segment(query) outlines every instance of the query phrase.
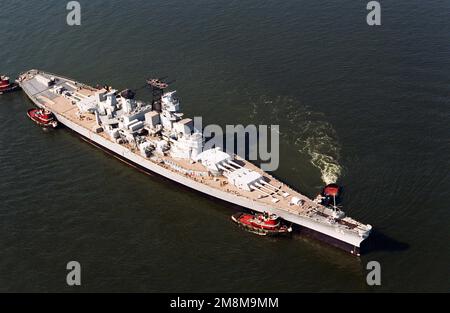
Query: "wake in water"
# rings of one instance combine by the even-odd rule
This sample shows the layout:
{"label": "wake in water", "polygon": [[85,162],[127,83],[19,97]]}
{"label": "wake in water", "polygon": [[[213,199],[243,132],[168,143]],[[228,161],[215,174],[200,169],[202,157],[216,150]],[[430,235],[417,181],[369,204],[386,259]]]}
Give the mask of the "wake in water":
{"label": "wake in water", "polygon": [[[300,104],[290,97],[279,97],[272,99],[263,96],[252,102],[252,119],[256,119],[267,124],[280,124],[280,138],[295,144],[298,149],[298,151],[309,156],[312,164],[321,171],[321,177],[325,184],[335,183],[343,171],[338,161],[340,157],[340,149],[335,131],[331,125],[325,121],[324,113],[314,112],[308,107]],[[263,121],[269,117],[271,121]]]}

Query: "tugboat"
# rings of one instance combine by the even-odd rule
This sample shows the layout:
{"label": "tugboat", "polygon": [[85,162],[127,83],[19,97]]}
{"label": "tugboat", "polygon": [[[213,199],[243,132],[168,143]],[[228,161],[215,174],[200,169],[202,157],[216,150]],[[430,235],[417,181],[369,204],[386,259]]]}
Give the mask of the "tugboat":
{"label": "tugboat", "polygon": [[292,232],[292,227],[288,227],[282,224],[279,218],[276,214],[270,214],[266,212],[262,213],[250,214],[240,212],[235,214],[231,217],[233,221],[246,230],[253,233],[264,236],[273,236],[284,235],[288,234]]}
{"label": "tugboat", "polygon": [[341,202],[342,187],[337,184],[333,183],[329,184],[324,187],[321,194],[323,198],[322,203],[325,205],[330,205],[334,207],[338,206]]}
{"label": "tugboat", "polygon": [[0,95],[6,93],[15,91],[20,89],[20,87],[17,82],[11,83],[10,82],[10,78],[4,75],[0,75]]}
{"label": "tugboat", "polygon": [[54,115],[49,111],[44,109],[40,109],[32,108],[34,109],[29,109],[27,112],[28,117],[41,127],[49,127],[56,128],[58,125],[58,123],[54,117]]}
{"label": "tugboat", "polygon": [[321,193],[316,197],[315,202],[319,203],[325,206],[334,208],[338,207],[341,201],[342,187],[334,183],[326,185],[323,189]]}

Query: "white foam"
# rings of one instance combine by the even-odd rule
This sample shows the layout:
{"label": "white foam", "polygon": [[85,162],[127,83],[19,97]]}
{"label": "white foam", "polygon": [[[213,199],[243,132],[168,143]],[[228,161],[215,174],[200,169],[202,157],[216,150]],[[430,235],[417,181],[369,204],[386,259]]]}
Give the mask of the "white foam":
{"label": "white foam", "polygon": [[[308,107],[299,103],[290,97],[278,97],[272,100],[264,96],[252,103],[252,118],[260,113],[265,115],[258,118],[270,117],[270,124],[285,124],[280,130],[280,136],[293,143],[299,148],[299,152],[306,154],[311,158],[310,163],[321,171],[321,178],[325,184],[333,183],[337,181],[342,172],[342,168],[339,163],[340,151],[340,147],[336,133],[331,124],[327,122],[323,113],[313,111]],[[287,132],[282,130],[287,128]]]}

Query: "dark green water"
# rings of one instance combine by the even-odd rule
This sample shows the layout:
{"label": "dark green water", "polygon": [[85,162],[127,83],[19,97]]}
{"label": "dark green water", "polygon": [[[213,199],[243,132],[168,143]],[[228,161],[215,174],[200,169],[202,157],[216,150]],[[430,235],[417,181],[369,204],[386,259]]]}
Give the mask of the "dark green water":
{"label": "dark green water", "polygon": [[[196,292],[219,291],[234,292],[365,291],[449,291],[450,157],[450,1],[382,1],[382,27],[367,27],[365,1],[158,1],[82,1],[82,26],[67,27],[65,1],[2,1],[0,13],[0,71],[13,75],[30,68],[41,68],[92,84],[107,83],[120,88],[138,88],[151,76],[168,76],[175,80],[187,116],[203,116],[204,123],[233,124],[279,124],[281,136],[281,165],[274,174],[312,197],[327,180],[337,176],[346,189],[345,210],[351,216],[375,226],[369,251],[360,260],[306,238],[266,240],[239,230],[230,222],[231,209],[154,177],[146,176],[93,148],[65,130],[45,132],[29,121],[24,113],[31,104],[21,92],[0,97],[0,291],[95,291]],[[66,286],[66,262],[78,260],[82,267],[82,286],[75,289]],[[366,286],[366,264],[373,259],[382,265],[382,285],[375,288]],[[150,99],[150,92],[142,91],[140,98]]]}

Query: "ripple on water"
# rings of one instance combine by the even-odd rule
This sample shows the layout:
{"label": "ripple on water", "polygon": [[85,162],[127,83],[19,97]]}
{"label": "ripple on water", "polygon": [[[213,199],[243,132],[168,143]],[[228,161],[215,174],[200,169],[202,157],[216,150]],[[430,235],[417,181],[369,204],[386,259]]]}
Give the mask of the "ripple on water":
{"label": "ripple on water", "polygon": [[335,131],[330,123],[326,121],[324,114],[313,110],[308,106],[304,105],[294,98],[287,96],[281,96],[273,98],[263,96],[251,102],[252,112],[251,117],[260,120],[269,116],[271,120],[262,123],[280,124],[280,137],[288,142],[294,143],[300,153],[307,155],[312,165],[320,170],[323,182],[327,184],[335,182],[338,180],[342,172],[342,167],[339,162],[340,156],[340,145]]}

